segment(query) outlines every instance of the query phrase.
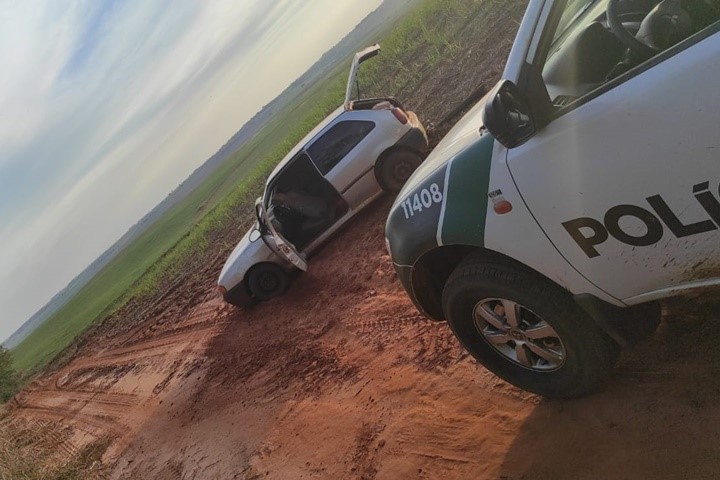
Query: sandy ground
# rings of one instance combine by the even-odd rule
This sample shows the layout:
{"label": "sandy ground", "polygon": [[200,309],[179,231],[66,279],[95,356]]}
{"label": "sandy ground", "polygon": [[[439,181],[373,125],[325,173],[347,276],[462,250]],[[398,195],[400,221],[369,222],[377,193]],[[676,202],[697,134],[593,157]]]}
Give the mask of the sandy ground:
{"label": "sandy ground", "polygon": [[[615,374],[604,392],[576,401],[545,400],[510,387],[479,366],[460,348],[446,325],[421,318],[398,283],[383,245],[383,224],[391,200],[383,199],[363,213],[311,259],[310,270],[297,280],[285,296],[244,311],[225,306],[215,294],[214,280],[233,242],[229,237],[195,270],[175,281],[150,302],[132,304],[80,340],[68,355],[15,399],[13,421],[40,426],[63,426],[63,435],[53,434],[59,452],[70,455],[100,438],[111,440],[103,459],[107,478],[168,479],[414,479],[708,479],[720,477],[720,353],[715,345],[720,332],[718,303],[685,299],[666,306],[664,320],[654,337],[622,355]],[[427,73],[427,81],[411,105],[433,129],[435,140],[458,118],[453,112],[479,89],[488,89],[499,75],[519,13],[495,26],[508,30],[505,41],[496,41],[484,64],[469,47],[464,60]],[[468,31],[468,37],[478,44],[487,40],[484,32]]]}

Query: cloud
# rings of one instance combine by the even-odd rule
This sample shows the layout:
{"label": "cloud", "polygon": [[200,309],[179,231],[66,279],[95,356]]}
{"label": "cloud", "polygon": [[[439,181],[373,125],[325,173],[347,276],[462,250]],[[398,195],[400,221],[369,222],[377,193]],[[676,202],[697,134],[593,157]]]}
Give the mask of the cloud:
{"label": "cloud", "polygon": [[0,339],[5,338],[224,143],[236,130],[381,2],[369,1],[218,0],[204,3],[193,0],[82,0],[59,2],[51,0],[0,0],[0,56],[3,60],[3,73],[0,77],[0,279],[0,307],[6,320],[0,326]]}

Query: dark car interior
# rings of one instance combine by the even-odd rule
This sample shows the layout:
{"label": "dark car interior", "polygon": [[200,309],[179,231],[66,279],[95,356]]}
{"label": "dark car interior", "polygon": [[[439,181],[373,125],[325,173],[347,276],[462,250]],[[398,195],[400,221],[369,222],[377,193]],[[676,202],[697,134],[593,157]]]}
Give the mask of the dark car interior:
{"label": "dark car interior", "polygon": [[670,48],[720,20],[720,0],[611,0],[607,1],[569,0],[565,11],[571,18],[562,18],[542,71],[542,76],[553,104],[557,107],[562,107],[654,56]]}
{"label": "dark car interior", "polygon": [[340,219],[348,210],[348,205],[341,196],[320,173],[304,152],[299,154],[282,170],[268,187],[265,202],[269,218],[276,230],[299,250],[303,249]]}

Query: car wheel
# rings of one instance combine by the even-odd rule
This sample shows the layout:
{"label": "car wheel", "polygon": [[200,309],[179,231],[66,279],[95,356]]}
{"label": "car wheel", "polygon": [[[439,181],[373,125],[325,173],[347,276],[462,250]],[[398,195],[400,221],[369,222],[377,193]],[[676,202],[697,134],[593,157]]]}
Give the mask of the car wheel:
{"label": "car wheel", "polygon": [[506,381],[524,390],[550,397],[573,397],[585,395],[598,389],[610,374],[619,353],[619,347],[577,306],[568,292],[536,273],[519,267],[485,261],[473,256],[461,263],[452,274],[445,286],[442,298],[443,310],[451,328],[464,347],[489,370]]}
{"label": "car wheel", "polygon": [[248,275],[248,287],[252,295],[257,299],[262,301],[271,299],[284,293],[289,284],[289,277],[287,273],[277,265],[270,263],[265,263],[254,266]]}
{"label": "car wheel", "polygon": [[382,189],[386,192],[393,194],[397,194],[412,174],[422,162],[422,157],[416,152],[409,150],[396,150],[380,160],[376,168],[376,177]]}

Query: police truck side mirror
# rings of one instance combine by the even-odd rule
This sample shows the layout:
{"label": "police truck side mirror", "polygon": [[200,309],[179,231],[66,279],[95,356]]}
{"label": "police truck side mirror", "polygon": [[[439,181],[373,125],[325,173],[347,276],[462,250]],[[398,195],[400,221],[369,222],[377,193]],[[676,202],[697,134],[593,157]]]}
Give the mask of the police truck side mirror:
{"label": "police truck side mirror", "polygon": [[508,149],[516,147],[524,143],[536,133],[536,124],[530,109],[529,103],[514,83],[508,80],[501,80],[492,91],[483,111],[483,120],[485,128],[503,145]]}

